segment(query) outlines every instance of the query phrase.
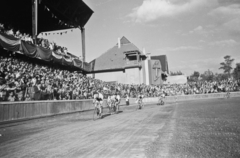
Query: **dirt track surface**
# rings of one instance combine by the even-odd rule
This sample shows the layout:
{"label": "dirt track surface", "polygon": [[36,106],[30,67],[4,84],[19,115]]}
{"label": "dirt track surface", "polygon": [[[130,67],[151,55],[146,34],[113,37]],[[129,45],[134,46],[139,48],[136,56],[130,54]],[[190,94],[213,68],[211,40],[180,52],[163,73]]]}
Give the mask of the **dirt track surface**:
{"label": "dirt track surface", "polygon": [[136,110],[135,106],[121,108],[122,112],[114,115],[107,115],[107,109],[104,110],[105,118],[94,121],[92,119],[92,111],[35,120],[9,124],[0,125],[0,158],[29,157],[61,157],[65,158],[78,157],[108,158],[153,157],[213,157],[240,157],[240,98],[232,98],[230,99],[219,99],[203,100],[173,103],[162,106],[152,105],[148,105],[142,110]]}

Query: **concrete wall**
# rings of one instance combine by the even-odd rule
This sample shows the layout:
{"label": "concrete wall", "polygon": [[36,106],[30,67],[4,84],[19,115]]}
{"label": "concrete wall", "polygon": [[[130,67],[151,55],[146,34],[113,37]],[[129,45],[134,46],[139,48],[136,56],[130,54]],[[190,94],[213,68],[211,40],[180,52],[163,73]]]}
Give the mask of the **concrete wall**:
{"label": "concrete wall", "polygon": [[[203,94],[191,95],[175,96],[169,96],[165,98],[165,102],[169,102],[182,101],[192,100],[205,99],[222,98],[225,98],[226,97],[226,93],[214,93],[212,94]],[[156,103],[158,100],[158,98],[144,98],[144,102],[151,103]],[[240,92],[231,92],[230,95],[230,97],[240,97]]]}
{"label": "concrete wall", "polygon": [[[150,80],[149,84],[155,85],[159,85],[163,83],[162,77],[161,75],[162,71],[161,68],[161,64],[159,60],[149,60],[149,82]],[[157,66],[156,65],[157,63]],[[157,68],[157,71],[156,69]]]}
{"label": "concrete wall", "polygon": [[[142,66],[143,70],[142,69],[143,74],[142,72],[143,78],[143,83],[145,83],[147,85],[152,85],[150,84],[156,85],[160,85],[158,84],[162,85],[163,83],[162,77],[161,75],[162,71],[163,73],[160,60],[153,60],[147,59],[143,62]],[[156,67],[157,69],[157,74],[156,71]],[[156,77],[157,76],[159,77]]]}
{"label": "concrete wall", "polygon": [[95,78],[98,79],[105,81],[117,81],[118,83],[129,84],[138,84],[143,83],[143,77],[142,79],[143,74],[139,68],[133,68],[129,69],[126,69],[124,74],[124,72],[117,72],[101,73],[97,73],[95,74]]}
{"label": "concrete wall", "polygon": [[[94,105],[92,104],[92,100],[70,100],[66,101],[43,101],[21,102],[1,102],[0,105],[0,123],[3,122],[7,122],[17,120],[29,119],[41,117],[51,116],[61,114],[65,114],[70,113],[90,110],[94,109]],[[227,95],[224,93],[217,93],[215,94],[204,94],[200,95],[178,96],[174,96],[166,97],[165,101],[167,102],[171,102],[189,100],[203,99],[214,98],[223,98]],[[144,102],[147,104],[148,103],[157,103],[158,99],[159,98],[144,98]],[[240,97],[240,92],[235,92],[237,93],[231,93],[230,96],[233,97]],[[130,98],[130,104],[136,104],[135,102],[136,98]],[[125,99],[122,99],[120,105],[126,105]],[[106,107],[106,99],[103,104],[104,107]]]}
{"label": "concrete wall", "polygon": [[139,68],[134,68],[130,69],[127,69],[125,70],[127,83],[124,84],[138,84],[142,83],[141,78],[142,80],[141,73],[141,72]]}
{"label": "concrete wall", "polygon": [[177,76],[168,76],[166,82],[165,80],[164,84],[183,84],[187,83],[187,77],[183,75],[179,75]]}
{"label": "concrete wall", "polygon": [[118,71],[120,72],[113,72],[101,73],[97,73],[95,74],[95,78],[98,79],[105,81],[117,81],[119,83],[125,83],[126,81],[126,74],[124,72]]}
{"label": "concrete wall", "polygon": [[93,100],[85,100],[83,101],[44,101],[24,102],[8,102],[0,103],[0,122],[7,121],[22,119],[40,117],[49,116],[58,114],[69,113],[79,111],[89,110],[93,108],[92,101]]}
{"label": "concrete wall", "polygon": [[[93,103],[91,99],[87,100],[81,100],[75,101],[77,100],[57,101],[36,101],[16,102],[4,102],[0,103],[0,123],[3,122],[17,120],[27,119],[43,117],[56,115],[63,114],[78,112],[90,110],[94,110],[94,105],[91,103]],[[120,103],[121,105],[125,104],[125,100],[123,98]],[[107,105],[106,100],[104,100],[103,105],[105,108]]]}

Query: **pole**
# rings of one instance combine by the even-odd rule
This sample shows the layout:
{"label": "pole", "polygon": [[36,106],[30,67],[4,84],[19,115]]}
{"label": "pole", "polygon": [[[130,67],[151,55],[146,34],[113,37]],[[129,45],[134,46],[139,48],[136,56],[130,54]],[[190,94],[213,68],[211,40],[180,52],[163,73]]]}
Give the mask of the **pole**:
{"label": "pole", "polygon": [[34,43],[36,44],[38,29],[38,0],[32,0],[32,35]]}
{"label": "pole", "polygon": [[86,52],[85,45],[85,28],[83,27],[79,28],[81,29],[81,33],[82,43],[82,69],[84,69],[85,55],[85,50]]}
{"label": "pole", "polygon": [[139,67],[139,84],[141,84],[141,67]]}
{"label": "pole", "polygon": [[38,0],[35,0],[35,40],[37,40],[38,28]]}

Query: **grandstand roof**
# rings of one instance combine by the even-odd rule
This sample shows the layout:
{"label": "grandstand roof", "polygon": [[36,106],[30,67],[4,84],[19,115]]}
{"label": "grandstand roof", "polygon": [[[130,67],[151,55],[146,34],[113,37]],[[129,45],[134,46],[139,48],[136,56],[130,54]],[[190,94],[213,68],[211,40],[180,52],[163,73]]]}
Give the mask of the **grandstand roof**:
{"label": "grandstand roof", "polygon": [[[93,12],[82,0],[39,0],[38,11],[38,33],[46,31],[49,31],[65,29],[80,27],[84,27],[87,22],[90,18]],[[24,33],[32,34],[32,0],[1,0],[0,11],[0,23],[11,26],[19,30]]]}
{"label": "grandstand roof", "polygon": [[99,57],[90,62],[90,63],[92,66],[92,71],[95,72],[122,71],[124,70],[126,61],[125,58],[125,53],[128,52],[133,52],[140,53],[141,55],[141,51],[132,43],[125,37],[123,36],[120,40],[120,48],[118,47],[118,43],[106,52]]}

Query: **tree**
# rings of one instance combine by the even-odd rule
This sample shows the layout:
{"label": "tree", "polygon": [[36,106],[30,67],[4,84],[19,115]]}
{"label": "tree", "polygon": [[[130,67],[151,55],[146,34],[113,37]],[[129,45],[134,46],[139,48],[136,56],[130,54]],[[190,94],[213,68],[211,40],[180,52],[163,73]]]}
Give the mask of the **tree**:
{"label": "tree", "polygon": [[196,71],[194,71],[194,73],[190,76],[189,81],[198,81],[198,79],[200,75],[200,73]]}
{"label": "tree", "polygon": [[214,75],[212,71],[208,70],[206,71],[202,74],[200,75],[203,81],[213,81],[214,77]]}
{"label": "tree", "polygon": [[228,79],[228,74],[220,73],[221,74],[216,73],[214,76],[214,80],[216,81],[220,81]]}
{"label": "tree", "polygon": [[232,57],[228,55],[227,54],[224,58],[225,62],[221,62],[220,65],[222,66],[218,69],[223,69],[225,74],[226,73],[227,73],[229,78],[230,76],[230,75],[232,68],[232,62],[235,60],[230,58]]}
{"label": "tree", "polygon": [[236,79],[240,79],[240,63],[237,63],[236,66],[233,71],[233,77]]}

